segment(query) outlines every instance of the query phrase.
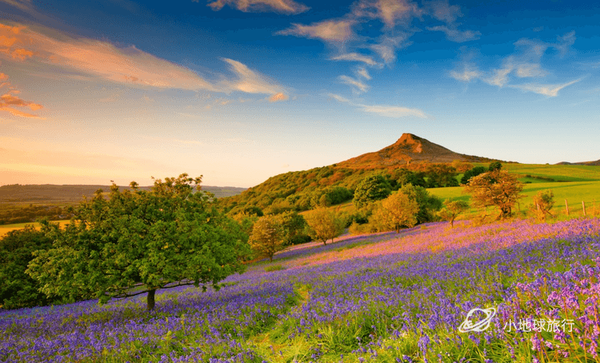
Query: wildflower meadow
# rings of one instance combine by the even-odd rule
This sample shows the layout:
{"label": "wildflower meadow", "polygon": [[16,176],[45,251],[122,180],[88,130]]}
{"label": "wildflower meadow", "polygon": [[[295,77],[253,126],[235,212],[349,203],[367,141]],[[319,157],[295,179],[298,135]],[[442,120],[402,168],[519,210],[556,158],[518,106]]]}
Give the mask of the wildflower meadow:
{"label": "wildflower meadow", "polygon": [[599,362],[600,308],[600,219],[587,218],[551,223],[516,220],[477,226],[458,221],[452,230],[447,223],[430,223],[402,231],[358,236],[345,236],[338,242],[326,245],[310,244],[276,254],[272,263],[260,262],[249,266],[246,272],[225,279],[219,290],[184,287],[158,291],[155,311],[148,312],[142,297],[113,300],[102,306],[91,300],[67,305],[0,311],[0,362],[393,362]]}

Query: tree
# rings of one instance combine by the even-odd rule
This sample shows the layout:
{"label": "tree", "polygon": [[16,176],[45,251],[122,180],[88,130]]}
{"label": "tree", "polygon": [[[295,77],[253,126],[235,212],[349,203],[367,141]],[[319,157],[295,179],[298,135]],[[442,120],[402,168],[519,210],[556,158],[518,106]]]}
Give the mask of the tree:
{"label": "tree", "polygon": [[457,173],[455,168],[447,164],[432,164],[427,167],[426,175],[428,179],[428,187],[434,188],[439,187],[446,187],[459,186],[458,180],[456,179]]}
{"label": "tree", "polygon": [[282,237],[284,245],[291,245],[306,242],[310,240],[310,237],[303,233],[306,228],[306,222],[303,216],[295,212],[286,212],[278,216],[283,230],[283,237]]}
{"label": "tree", "polygon": [[186,173],[176,178],[166,178],[164,182],[159,179],[155,181],[151,191],[140,190],[135,182],[130,183],[132,191],[122,191],[113,183],[108,199],[104,198],[100,189],[91,200],[85,200],[73,211],[74,217],[63,231],[57,224],[43,223],[42,230],[54,242],[51,249],[36,252],[37,257],[29,263],[27,273],[43,286],[42,291],[49,296],[65,296],[74,292],[91,293],[103,303],[114,297],[126,297],[147,293],[147,310],[152,310],[155,305],[155,292],[159,289],[187,285],[202,285],[203,290],[209,284],[218,289],[218,282],[230,275],[243,270],[242,260],[250,253],[246,236],[236,222],[226,217],[217,210],[213,197],[200,189],[201,177],[189,179]]}
{"label": "tree", "polygon": [[321,241],[326,245],[327,240],[331,239],[332,240],[343,232],[344,228],[344,221],[338,218],[337,217],[334,211],[324,208],[320,208],[305,214],[305,219],[308,226],[308,233],[313,239]]}
{"label": "tree", "polygon": [[427,183],[424,178],[425,174],[424,172],[414,172],[409,170],[405,168],[400,168],[393,171],[392,176],[392,180],[396,182],[395,190],[407,184],[411,184],[415,186],[421,186],[426,187]]}
{"label": "tree", "polygon": [[394,230],[398,233],[401,227],[413,227],[417,222],[417,214],[419,210],[419,204],[414,200],[409,198],[409,196],[400,191],[394,193],[381,202],[381,207],[375,210],[373,217],[376,221],[375,225],[380,225],[388,229]]}
{"label": "tree", "polygon": [[284,233],[280,219],[272,215],[267,216],[264,216],[257,220],[253,227],[249,241],[251,248],[261,256],[268,257],[272,261],[275,253],[284,248],[284,241],[283,237]]}
{"label": "tree", "polygon": [[553,208],[554,202],[554,193],[550,190],[543,190],[545,191],[540,191],[535,195],[533,199],[534,203],[534,209],[537,215],[540,220],[545,220],[548,215],[552,217],[552,213],[549,211]]}
{"label": "tree", "polygon": [[442,201],[437,197],[430,194],[425,188],[418,186],[414,186],[410,184],[405,184],[399,191],[407,195],[412,200],[416,201],[419,207],[419,210],[417,214],[417,224],[419,224],[434,221],[436,217],[435,212],[442,208]]}
{"label": "tree", "polygon": [[78,295],[70,296],[57,296],[50,298],[38,290],[42,285],[25,273],[25,272],[30,261],[34,259],[33,252],[44,250],[52,247],[52,243],[51,239],[45,236],[43,232],[37,230],[31,225],[27,225],[24,229],[11,231],[0,240],[0,306],[6,309],[13,309],[46,305],[55,303],[70,302],[84,298]]}
{"label": "tree", "polygon": [[469,209],[469,204],[467,201],[459,200],[452,200],[448,199],[444,201],[444,208],[439,213],[441,218],[450,222],[452,229],[455,219],[462,213]]}
{"label": "tree", "polygon": [[498,161],[493,161],[495,162],[491,162],[488,168],[488,169],[490,172],[503,169],[502,168],[502,164]]}
{"label": "tree", "polygon": [[469,183],[465,186],[465,192],[471,193],[475,205],[481,207],[495,206],[499,208],[500,212],[498,219],[503,219],[511,216],[513,207],[521,197],[520,194],[523,188],[523,184],[519,182],[516,176],[499,169],[484,173],[472,178]]}
{"label": "tree", "polygon": [[466,171],[461,179],[461,184],[467,184],[470,180],[473,177],[481,174],[489,170],[482,166],[477,166],[467,171]]}
{"label": "tree", "polygon": [[358,184],[354,193],[353,202],[357,208],[361,208],[366,205],[375,201],[387,198],[390,195],[391,187],[387,179],[382,175],[377,174],[367,177]]}

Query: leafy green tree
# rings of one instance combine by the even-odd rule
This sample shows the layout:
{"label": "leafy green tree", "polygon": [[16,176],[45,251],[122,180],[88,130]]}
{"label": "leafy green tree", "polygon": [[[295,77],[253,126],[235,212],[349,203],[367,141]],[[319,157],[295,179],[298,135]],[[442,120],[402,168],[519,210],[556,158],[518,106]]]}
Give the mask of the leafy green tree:
{"label": "leafy green tree", "polygon": [[495,162],[491,162],[488,168],[488,171],[493,172],[491,171],[501,170],[502,168],[502,164],[498,161],[493,161]]}
{"label": "leafy green tree", "polygon": [[450,187],[459,185],[458,180],[455,178],[458,174],[453,166],[446,164],[430,164],[427,169],[426,175],[428,179],[428,187],[432,188],[441,187]]}
{"label": "leafy green tree", "polygon": [[344,231],[344,221],[337,217],[335,211],[325,208],[319,208],[305,215],[305,219],[308,226],[308,233],[313,239],[321,241],[326,245],[327,240],[331,239],[332,241]]}
{"label": "leafy green tree", "polygon": [[409,198],[409,196],[400,191],[399,191],[392,194],[387,198],[381,201],[381,208],[376,209],[372,217],[377,220],[376,224],[382,226],[387,230],[394,230],[398,233],[401,227],[413,227],[417,222],[417,214],[419,210],[419,204],[413,199]]}
{"label": "leafy green tree", "polygon": [[27,275],[25,272],[30,261],[34,259],[33,253],[37,251],[44,250],[52,247],[52,243],[51,239],[45,236],[43,232],[36,230],[32,225],[28,225],[23,229],[11,231],[0,240],[0,307],[7,309],[14,309],[26,307],[42,306],[55,303],[70,302],[74,301],[83,297],[77,295],[71,296],[57,296],[50,298],[38,290],[42,285],[36,280]]}
{"label": "leafy green tree", "polygon": [[176,178],[166,178],[164,182],[156,179],[151,191],[140,190],[135,182],[131,182],[131,190],[121,191],[114,183],[111,187],[109,198],[104,198],[100,189],[91,200],[84,200],[74,211],[74,217],[63,231],[57,224],[43,223],[42,230],[53,242],[52,248],[36,252],[36,258],[29,263],[28,274],[39,282],[44,293],[49,296],[68,296],[74,293],[91,293],[103,303],[114,297],[125,297],[147,293],[147,309],[155,308],[155,290],[185,285],[202,285],[203,289],[209,284],[218,289],[218,282],[230,275],[243,270],[242,261],[250,252],[246,236],[236,222],[226,217],[216,209],[214,198],[200,190],[201,177],[189,178],[185,173]]}
{"label": "leafy green tree", "polygon": [[283,237],[282,237],[284,245],[289,245],[306,242],[308,237],[308,241],[311,238],[304,234],[306,227],[306,222],[303,216],[295,212],[286,212],[278,216],[283,230]]}
{"label": "leafy green tree", "polygon": [[417,224],[429,222],[436,220],[436,212],[442,208],[442,200],[437,197],[430,194],[425,188],[418,186],[414,186],[410,184],[405,184],[399,191],[407,195],[412,200],[416,201],[419,207],[419,210],[417,214]]}
{"label": "leafy green tree", "polygon": [[367,177],[360,182],[354,192],[354,197],[353,202],[357,208],[361,208],[372,202],[387,198],[391,192],[391,186],[387,179],[382,175],[378,174]]}
{"label": "leafy green tree", "polygon": [[426,173],[420,172],[414,172],[405,168],[400,168],[393,171],[391,177],[392,180],[395,181],[395,185],[394,189],[397,189],[407,184],[411,184],[415,186],[420,186],[425,187],[427,184],[424,177]]}
{"label": "leafy green tree", "polygon": [[452,228],[453,228],[453,224],[456,218],[462,213],[469,209],[469,204],[467,201],[459,200],[452,200],[448,199],[444,201],[444,209],[438,212],[441,218],[450,222]]}
{"label": "leafy green tree", "polygon": [[252,249],[261,257],[268,257],[272,262],[274,254],[284,248],[284,231],[281,223],[281,219],[272,215],[266,215],[257,220],[253,227],[249,242]]}
{"label": "leafy green tree", "polygon": [[500,212],[498,219],[504,219],[512,215],[512,209],[521,197],[520,194],[523,188],[523,184],[519,182],[516,176],[500,169],[495,169],[472,178],[469,183],[465,186],[465,192],[471,194],[475,205],[481,207],[495,206],[499,208]]}
{"label": "leafy green tree", "polygon": [[470,180],[473,177],[481,174],[489,170],[482,166],[477,166],[467,171],[466,171],[461,179],[461,184],[467,184]]}

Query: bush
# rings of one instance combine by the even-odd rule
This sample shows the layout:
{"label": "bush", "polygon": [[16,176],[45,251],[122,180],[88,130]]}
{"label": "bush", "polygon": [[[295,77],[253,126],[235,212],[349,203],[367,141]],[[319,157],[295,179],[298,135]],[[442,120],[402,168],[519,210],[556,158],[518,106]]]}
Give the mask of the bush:
{"label": "bush", "polygon": [[70,300],[68,297],[58,296],[50,298],[39,291],[41,284],[29,276],[25,272],[30,261],[33,260],[35,252],[48,249],[52,247],[52,240],[44,235],[41,231],[36,230],[33,226],[29,225],[23,229],[11,231],[0,240],[0,306],[7,309],[13,309],[47,305],[55,303],[70,302],[84,297],[75,295]]}

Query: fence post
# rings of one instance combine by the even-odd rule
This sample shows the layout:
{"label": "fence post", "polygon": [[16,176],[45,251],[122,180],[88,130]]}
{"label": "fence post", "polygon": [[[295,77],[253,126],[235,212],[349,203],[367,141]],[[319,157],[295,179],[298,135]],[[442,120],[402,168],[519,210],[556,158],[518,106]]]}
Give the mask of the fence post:
{"label": "fence post", "polygon": [[567,199],[565,199],[566,213],[568,217],[569,214],[569,208]]}
{"label": "fence post", "polygon": [[583,215],[586,216],[586,210],[585,203],[586,202],[582,201]]}

